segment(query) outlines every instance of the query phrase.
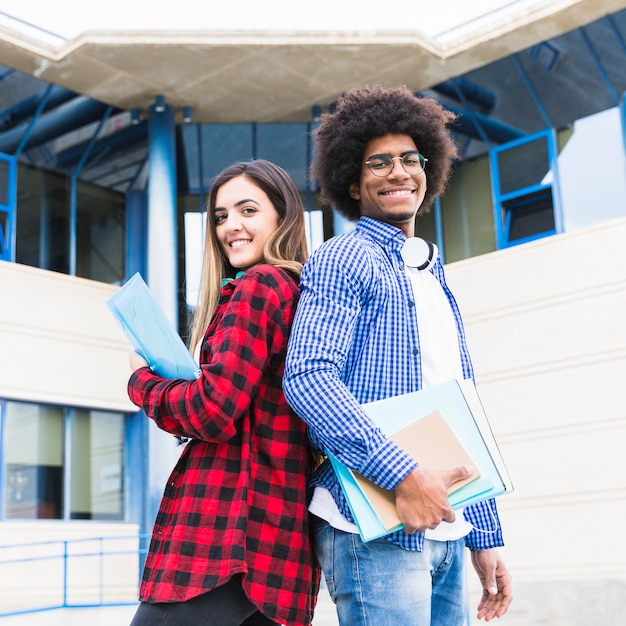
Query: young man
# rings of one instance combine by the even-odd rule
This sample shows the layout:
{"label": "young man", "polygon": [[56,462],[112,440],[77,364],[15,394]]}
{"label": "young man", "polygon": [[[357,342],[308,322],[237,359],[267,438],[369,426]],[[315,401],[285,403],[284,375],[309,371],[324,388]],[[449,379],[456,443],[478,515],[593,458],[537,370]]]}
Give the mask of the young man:
{"label": "young man", "polygon": [[308,425],[311,440],[322,451],[329,450],[341,461],[380,486],[395,492],[396,507],[405,529],[363,544],[329,462],[323,463],[311,481],[316,551],[342,626],[453,626],[463,624],[466,614],[465,546],[469,547],[483,590],[477,617],[487,620],[504,615],[511,601],[510,576],[498,552],[503,541],[494,500],[453,512],[447,498],[447,485],[468,475],[467,467],[438,472],[423,467],[381,433],[362,410],[360,404],[405,393],[454,378],[474,378],[458,307],[447,286],[435,245],[414,237],[416,216],[427,211],[445,186],[457,151],[446,127],[454,117],[433,100],[417,98],[407,89],[364,88],[346,93],[332,113],[325,114],[316,133],[315,156],[311,173],[320,186],[322,199],[347,218],[358,222],[355,231],[326,241],[310,258],[301,276],[301,296],[289,344],[284,384],[287,400]]}

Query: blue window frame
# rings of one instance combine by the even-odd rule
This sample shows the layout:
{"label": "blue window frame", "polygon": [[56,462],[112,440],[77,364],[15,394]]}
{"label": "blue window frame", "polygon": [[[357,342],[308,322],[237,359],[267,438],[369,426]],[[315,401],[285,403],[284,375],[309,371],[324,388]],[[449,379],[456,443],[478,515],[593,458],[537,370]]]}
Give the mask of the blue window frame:
{"label": "blue window frame", "polygon": [[516,140],[490,150],[490,157],[494,205],[494,218],[497,250],[562,232],[562,220],[558,179],[556,134],[553,128]]}

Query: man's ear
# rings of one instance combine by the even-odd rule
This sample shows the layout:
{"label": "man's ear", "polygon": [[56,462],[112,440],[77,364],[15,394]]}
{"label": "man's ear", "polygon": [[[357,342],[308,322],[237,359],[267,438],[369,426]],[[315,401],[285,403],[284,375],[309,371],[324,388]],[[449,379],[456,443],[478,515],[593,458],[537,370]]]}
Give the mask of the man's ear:
{"label": "man's ear", "polygon": [[349,189],[349,193],[350,197],[356,200],[360,200],[360,191],[358,186],[356,183],[352,183]]}

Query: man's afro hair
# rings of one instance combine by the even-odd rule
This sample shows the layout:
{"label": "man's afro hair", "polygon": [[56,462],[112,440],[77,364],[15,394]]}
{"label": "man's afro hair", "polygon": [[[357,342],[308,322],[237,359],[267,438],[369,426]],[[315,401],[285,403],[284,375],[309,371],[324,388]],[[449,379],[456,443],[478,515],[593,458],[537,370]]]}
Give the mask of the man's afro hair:
{"label": "man's afro hair", "polygon": [[434,99],[415,96],[407,87],[384,88],[378,86],[353,89],[339,99],[334,110],[322,115],[319,126],[314,132],[315,150],[310,172],[311,177],[319,185],[322,202],[329,204],[349,221],[357,221],[360,217],[359,202],[349,196],[349,189],[352,183],[359,183],[362,169],[365,147],[368,141],[391,134],[403,134],[411,136],[417,148],[428,160],[426,171],[428,188],[423,202],[418,213],[427,213],[435,198],[443,192],[447,184],[453,162],[457,156],[457,148],[447,127],[455,118],[454,114],[446,110]]}

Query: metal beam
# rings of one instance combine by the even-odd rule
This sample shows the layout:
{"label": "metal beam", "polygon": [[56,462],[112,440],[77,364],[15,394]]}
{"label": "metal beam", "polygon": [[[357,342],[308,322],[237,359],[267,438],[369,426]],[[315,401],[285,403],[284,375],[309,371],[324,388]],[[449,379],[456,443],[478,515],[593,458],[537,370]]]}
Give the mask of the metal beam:
{"label": "metal beam", "polygon": [[13,127],[17,124],[31,118],[35,113],[44,97],[47,97],[43,112],[53,109],[77,97],[77,93],[52,84],[48,94],[48,88],[44,89],[21,101],[16,103],[0,112],[0,129],[5,130]]}
{"label": "metal beam", "polygon": [[432,89],[448,97],[459,99],[459,91],[462,95],[463,99],[477,105],[481,108],[483,113],[488,113],[495,107],[496,101],[496,97],[493,92],[462,77],[458,77],[435,85]]}
{"label": "metal beam", "polygon": [[[21,148],[25,150],[38,146],[93,122],[100,120],[108,109],[107,105],[85,97],[78,97],[72,101],[42,116],[37,123],[31,130],[28,139]],[[13,154],[20,144],[24,136],[29,130],[29,123],[24,123],[0,134],[0,153]]]}
{"label": "metal beam", "polygon": [[524,137],[528,134],[521,130],[488,117],[479,113],[471,112],[458,108],[448,104],[442,104],[445,108],[455,113],[458,117],[452,129],[456,133],[483,141],[484,139],[478,128],[477,129],[474,121],[478,123],[490,142],[498,144],[506,143],[513,140]]}
{"label": "metal beam", "polygon": [[[121,130],[95,142],[90,151],[90,158],[93,160],[98,160],[102,157],[107,156],[109,160],[119,153],[124,152],[132,148],[136,148],[138,143],[142,143],[147,140],[148,134],[148,123],[145,121],[135,125],[130,125]],[[89,142],[83,142],[60,152],[56,155],[55,162],[56,166],[63,169],[73,169],[75,165],[79,162]]]}

